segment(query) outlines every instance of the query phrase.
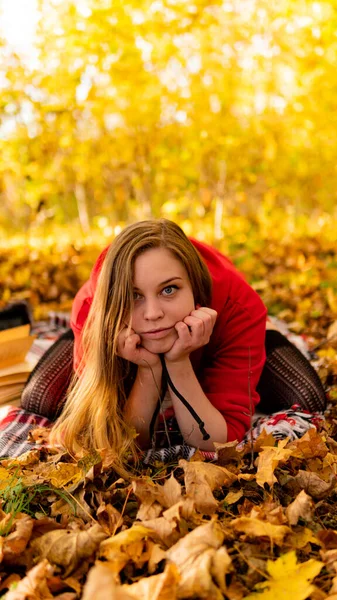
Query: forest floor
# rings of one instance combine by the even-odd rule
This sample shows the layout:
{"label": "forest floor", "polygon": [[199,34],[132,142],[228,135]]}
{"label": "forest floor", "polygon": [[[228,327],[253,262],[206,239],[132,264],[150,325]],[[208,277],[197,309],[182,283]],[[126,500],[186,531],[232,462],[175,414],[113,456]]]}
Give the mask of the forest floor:
{"label": "forest floor", "polygon": [[[327,391],[329,403],[325,421],[319,431],[311,429],[300,439],[278,441],[264,433],[253,443],[238,451],[236,442],[221,446],[217,463],[205,462],[198,451],[192,460],[136,468],[130,480],[123,479],[112,467],[113,456],[106,450],[75,459],[64,453],[42,447],[16,459],[0,460],[0,592],[6,600],[57,599],[173,600],[177,598],[197,598],[210,600],[273,599],[337,599],[337,263],[335,243],[312,236],[282,243],[265,240],[263,244],[236,244],[230,256],[267,305],[269,313],[285,321],[292,332],[305,336],[306,345],[317,354],[313,362]],[[35,319],[46,318],[50,310],[69,310],[73,296],[86,278],[98,253],[97,248],[68,246],[60,253],[59,249],[0,251],[0,297],[4,303],[11,299],[24,297],[32,303]],[[43,442],[43,432],[37,431],[33,436]]]}

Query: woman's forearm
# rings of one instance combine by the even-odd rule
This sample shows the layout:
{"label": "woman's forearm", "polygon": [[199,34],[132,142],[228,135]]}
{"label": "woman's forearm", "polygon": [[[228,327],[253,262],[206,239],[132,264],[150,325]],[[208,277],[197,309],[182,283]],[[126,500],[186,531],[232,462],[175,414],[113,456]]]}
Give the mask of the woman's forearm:
{"label": "woman's forearm", "polygon": [[127,422],[135,428],[138,434],[137,443],[142,447],[147,447],[150,442],[150,425],[158,400],[160,394],[162,374],[162,367],[159,365],[153,369],[138,367],[137,375],[133,386],[125,406],[124,415]]}
{"label": "woman's forearm", "polygon": [[225,443],[227,440],[227,425],[225,420],[219,411],[213,406],[204,393],[193,370],[190,360],[188,358],[180,362],[166,362],[167,369],[174,385],[180,393],[189,403],[194,409],[204,423],[206,431],[211,436],[207,441],[203,440],[198,424],[191,414],[174,392],[170,388],[170,393],[172,400],[176,417],[182,434],[186,443],[204,450],[214,450],[213,442]]}

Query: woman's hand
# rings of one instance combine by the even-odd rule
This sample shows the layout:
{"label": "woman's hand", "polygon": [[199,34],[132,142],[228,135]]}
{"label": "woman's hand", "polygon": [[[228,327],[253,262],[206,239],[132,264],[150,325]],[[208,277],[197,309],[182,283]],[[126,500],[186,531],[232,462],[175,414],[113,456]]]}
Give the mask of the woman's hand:
{"label": "woman's hand", "polygon": [[151,352],[141,346],[141,337],[132,329],[125,327],[120,333],[118,337],[118,356],[119,356],[143,368],[154,368],[161,365],[160,359],[159,355]]}
{"label": "woman's hand", "polygon": [[182,321],[176,323],[175,327],[178,337],[172,347],[164,356],[167,362],[177,362],[185,360],[189,356],[191,352],[207,344],[213,331],[217,316],[217,312],[210,308],[197,305],[196,310],[194,310]]}

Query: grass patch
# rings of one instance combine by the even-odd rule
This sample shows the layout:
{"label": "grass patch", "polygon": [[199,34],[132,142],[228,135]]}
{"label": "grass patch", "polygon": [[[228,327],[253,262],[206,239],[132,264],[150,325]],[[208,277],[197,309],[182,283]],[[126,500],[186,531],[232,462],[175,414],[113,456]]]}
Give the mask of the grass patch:
{"label": "grass patch", "polygon": [[22,478],[18,478],[15,472],[13,476],[8,482],[8,485],[0,491],[0,500],[2,504],[2,510],[7,514],[11,514],[11,518],[6,524],[4,528],[0,528],[0,536],[6,536],[10,531],[14,520],[19,513],[25,513],[34,518],[36,512],[43,512],[47,517],[49,515],[44,506],[44,498],[45,494],[54,494],[69,504],[75,516],[76,514],[76,504],[72,498],[64,491],[50,486],[46,484],[38,484],[31,486],[27,486],[23,483]]}

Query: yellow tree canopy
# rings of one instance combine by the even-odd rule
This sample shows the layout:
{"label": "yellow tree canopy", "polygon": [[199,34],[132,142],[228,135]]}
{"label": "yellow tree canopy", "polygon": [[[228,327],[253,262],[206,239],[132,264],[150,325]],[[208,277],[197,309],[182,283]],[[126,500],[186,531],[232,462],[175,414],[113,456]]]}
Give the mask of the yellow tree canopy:
{"label": "yellow tree canopy", "polygon": [[108,0],[40,0],[40,19],[37,39],[38,57],[34,64],[27,66],[3,44],[0,80],[1,136],[0,190],[5,208],[0,225],[10,222],[18,226],[43,203],[53,208],[60,223],[80,216],[83,227],[87,229],[98,214],[117,222],[152,215],[185,218],[216,218],[219,231],[224,214],[236,211],[253,216],[258,209],[267,212],[290,204],[298,211],[318,205],[329,211],[336,203],[336,111],[337,5],[325,1],[281,0],[274,4],[267,0]]}

